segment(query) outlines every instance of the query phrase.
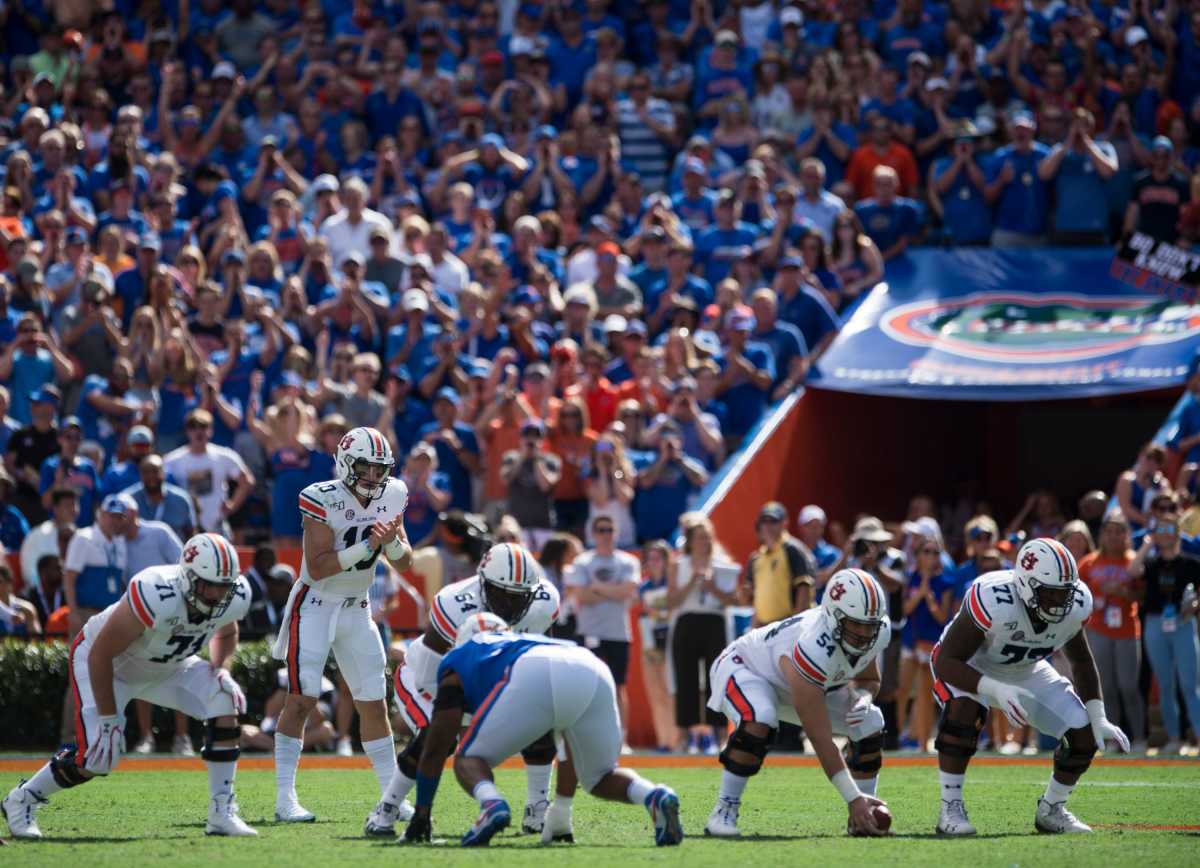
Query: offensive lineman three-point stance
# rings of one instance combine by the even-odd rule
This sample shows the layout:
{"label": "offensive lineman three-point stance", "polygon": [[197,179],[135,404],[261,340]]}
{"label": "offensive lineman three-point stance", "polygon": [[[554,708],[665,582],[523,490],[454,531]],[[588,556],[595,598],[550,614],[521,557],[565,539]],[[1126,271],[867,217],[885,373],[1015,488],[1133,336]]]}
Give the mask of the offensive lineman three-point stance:
{"label": "offensive lineman three-point stance", "polygon": [[[239,817],[234,788],[240,729],[237,716],[245,710],[245,697],[225,666],[238,645],[238,622],[250,609],[250,587],[239,575],[237,552],[230,542],[215,533],[194,535],[184,547],[179,564],[145,568],[131,580],[124,596],[88,622],[72,644],[69,660],[69,676],[75,702],[76,745],[60,751],[28,781],[11,790],[1,805],[12,834],[18,838],[42,838],[35,815],[53,794],[114,771],[122,751],[125,708],[136,697],[205,720],[205,743],[201,753],[208,769],[210,800],[205,831],[209,835],[252,836],[258,834]],[[196,655],[208,643],[212,663]]]}
{"label": "offensive lineman three-point stance", "polygon": [[[417,767],[425,741],[425,731],[433,718],[433,696],[437,687],[437,671],[444,654],[454,647],[457,630],[470,618],[483,612],[493,613],[519,632],[545,633],[557,618],[560,599],[557,589],[542,577],[541,569],[529,551],[513,542],[492,546],[480,562],[477,575],[444,587],[438,592],[431,608],[430,625],[422,638],[409,644],[405,661],[394,674],[397,702],[414,737],[397,758],[397,769],[389,787],[364,824],[364,833],[369,836],[392,837],[396,820],[408,820],[412,808],[403,800],[416,784]],[[545,821],[555,749],[552,734],[548,730],[521,750],[527,768],[528,794],[522,825],[524,833],[541,833]]]}
{"label": "offensive lineman three-point stance", "polygon": [[481,814],[462,840],[463,846],[483,846],[511,822],[511,810],[494,783],[492,769],[547,731],[563,733],[573,771],[585,788],[598,798],[644,806],[652,818],[657,846],[677,845],[683,840],[678,798],[670,788],[652,783],[617,765],[622,737],[614,683],[608,667],[591,652],[572,643],[536,636],[509,633],[503,620],[488,612],[470,617],[457,632],[456,646],[439,662],[433,720],[427,730],[417,778],[417,806],[404,836],[407,842],[429,841],[432,833],[430,811],[444,765],[457,740],[464,712],[474,715],[453,763],[460,785],[480,803]]}
{"label": "offensive lineman three-point stance", "polygon": [[[989,708],[1003,712],[1016,727],[1032,724],[1038,730],[1059,739],[1053,774],[1035,812],[1035,828],[1041,833],[1080,833],[1092,831],[1066,809],[1066,800],[1106,739],[1113,739],[1124,752],[1130,749],[1125,733],[1106,719],[1096,665],[1083,628],[1093,609],[1092,593],[1079,579],[1074,558],[1062,544],[1052,539],[1033,539],[1018,551],[1014,569],[986,573],[974,581],[957,616],[947,627],[932,656],[935,695],[942,708],[937,741],[942,797],[936,833],[949,836],[974,835],[977,829],[969,822],[962,796],[964,776]],[[1061,647],[1070,662],[1077,690],[1046,660]]]}
{"label": "offensive lineman three-point stance", "polygon": [[368,593],[381,551],[400,572],[411,565],[412,553],[402,523],[408,495],[405,483],[390,476],[394,461],[386,438],[373,428],[361,427],[349,431],[339,443],[335,460],[336,480],[309,485],[299,494],[299,508],[304,518],[303,553],[300,578],[293,587],[272,654],[287,661],[288,695],[278,720],[275,742],[276,784],[276,820],[283,822],[311,822],[316,818],[299,804],[295,786],[305,723],[320,694],[323,669],[331,649],[360,714],[362,742],[383,792],[397,767],[386,703],[386,656],[378,631],[371,618]]}
{"label": "offensive lineman three-point stance", "polygon": [[[711,695],[707,706],[728,716],[737,726],[720,757],[724,770],[718,799],[705,827],[705,834],[729,838],[740,834],[737,824],[741,798],[750,777],[759,771],[767,752],[770,733],[781,719],[802,725],[827,775],[849,806],[848,833],[859,835],[883,835],[874,818],[875,806],[885,804],[875,797],[882,758],[884,716],[872,701],[881,681],[875,658],[888,646],[891,631],[884,592],[875,579],[862,570],[846,569],[832,575],[820,607],[759,628],[735,640],[715,661],[710,672]],[[843,734],[850,737],[844,761],[831,736]]]}

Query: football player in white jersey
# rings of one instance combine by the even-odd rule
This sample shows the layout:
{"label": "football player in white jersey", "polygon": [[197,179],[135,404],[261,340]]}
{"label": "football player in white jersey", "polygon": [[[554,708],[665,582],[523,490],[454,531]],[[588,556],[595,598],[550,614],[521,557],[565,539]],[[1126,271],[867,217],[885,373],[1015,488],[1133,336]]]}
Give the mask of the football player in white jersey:
{"label": "football player in white jersey", "polygon": [[[849,806],[848,833],[856,835],[884,835],[876,823],[875,810],[885,804],[875,796],[882,759],[884,722],[881,710],[872,703],[881,678],[875,658],[888,646],[891,630],[884,591],[873,577],[859,569],[843,569],[831,576],[821,606],[751,631],[730,644],[712,666],[709,679],[711,691],[708,707],[729,717],[736,727],[719,758],[724,767],[719,796],[704,829],[709,836],[732,837],[740,834],[737,824],[741,798],[750,777],[759,771],[766,755],[771,732],[783,720],[803,726],[825,773]],[[849,736],[844,759],[832,739],[835,734]]]}
{"label": "football player in white jersey", "polygon": [[[238,622],[250,609],[250,587],[240,575],[236,549],[227,539],[211,532],[192,537],[185,545],[178,565],[155,566],[140,571],[130,582],[123,597],[88,622],[72,644],[69,659],[69,677],[75,703],[76,744],[60,751],[31,778],[10,792],[1,805],[14,838],[41,839],[36,814],[53,794],[85,783],[116,769],[122,749],[125,709],[131,699],[143,699],[205,721],[205,742],[201,754],[207,765],[210,794],[206,835],[251,836],[258,834],[240,818],[233,788],[241,733],[237,716],[245,711],[245,696],[226,668],[238,643]],[[211,663],[196,655],[208,644]]]}
{"label": "football player in white jersey", "polygon": [[[397,757],[397,769],[389,788],[367,819],[363,832],[369,836],[392,837],[396,820],[408,820],[413,809],[403,800],[416,784],[416,771],[425,742],[425,732],[433,716],[433,703],[437,685],[437,668],[443,656],[453,647],[458,629],[474,614],[491,611],[519,632],[545,633],[558,617],[560,594],[553,584],[545,580],[533,555],[521,545],[504,543],[491,547],[480,562],[477,575],[444,587],[434,598],[429,626],[423,637],[409,645],[405,660],[394,676],[397,701],[414,738]],[[541,833],[549,800],[549,789],[556,749],[552,733],[548,732],[521,751],[527,768],[528,795],[521,829],[528,834]]]}
{"label": "football player in white jersey", "polygon": [[[1061,542],[1040,538],[1026,542],[1017,553],[1014,569],[986,573],[973,582],[956,617],[948,624],[932,656],[935,696],[942,709],[936,742],[941,786],[941,808],[936,830],[941,836],[975,835],[963,802],[964,775],[990,708],[1004,713],[1017,728],[1029,724],[1059,740],[1052,776],[1035,812],[1035,828],[1041,833],[1079,833],[1092,831],[1066,809],[1066,800],[1106,739],[1114,739],[1124,752],[1130,748],[1126,735],[1106,718],[1097,669],[1083,628],[1093,610],[1092,594],[1080,580],[1074,558]],[[1047,659],[1061,647],[1071,665],[1074,683],[1057,672]]]}
{"label": "football player in white jersey", "polygon": [[395,771],[395,756],[386,700],[386,654],[378,631],[372,620],[368,592],[374,578],[376,562],[381,552],[398,572],[409,568],[413,555],[402,524],[408,496],[404,482],[391,476],[394,460],[387,439],[373,428],[361,427],[349,431],[338,444],[335,460],[336,480],[309,485],[299,494],[299,507],[303,517],[303,555],[300,575],[290,594],[273,654],[287,663],[288,691],[275,734],[276,820],[283,822],[312,822],[316,817],[299,804],[294,782],[303,745],[304,725],[320,696],[322,674],[331,649],[359,712],[362,744],[383,792]]}

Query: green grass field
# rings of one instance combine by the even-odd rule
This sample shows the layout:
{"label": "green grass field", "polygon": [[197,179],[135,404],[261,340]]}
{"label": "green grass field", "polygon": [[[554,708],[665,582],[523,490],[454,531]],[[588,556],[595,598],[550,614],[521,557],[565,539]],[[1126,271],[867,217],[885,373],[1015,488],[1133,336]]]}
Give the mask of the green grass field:
{"label": "green grass field", "polygon": [[[361,838],[361,825],[377,794],[374,777],[366,770],[300,770],[299,787],[303,804],[319,816],[316,824],[287,827],[271,823],[274,791],[271,771],[242,771],[237,781],[243,816],[261,832],[257,839],[216,839],[203,836],[206,777],[199,771],[119,771],[109,779],[57,795],[40,816],[44,842],[12,842],[0,850],[0,864],[66,868],[170,863],[174,866],[226,865],[447,864],[502,866],[568,866],[684,862],[689,866],[785,865],[802,861],[818,865],[995,865],[1200,866],[1200,763],[1184,761],[1167,765],[1109,764],[1093,767],[1071,800],[1075,814],[1098,829],[1092,836],[1052,838],[1033,833],[1033,812],[1050,766],[981,765],[967,778],[966,799],[980,836],[973,840],[937,840],[932,834],[938,803],[936,771],[930,767],[885,767],[880,793],[895,814],[894,836],[883,841],[845,838],[845,808],[817,768],[769,768],[752,781],[742,808],[742,841],[707,841],[701,834],[719,779],[719,767],[644,769],[646,777],[672,785],[680,795],[687,838],[681,848],[655,849],[648,815],[641,809],[577,796],[575,807],[576,844],[542,848],[535,838],[508,830],[485,852],[460,850],[456,842],[473,818],[476,805],[445,776],[435,808],[435,834],[443,843],[416,848]],[[524,771],[504,770],[497,779],[518,818],[525,802]],[[6,792],[18,776],[6,771],[1,782]]]}

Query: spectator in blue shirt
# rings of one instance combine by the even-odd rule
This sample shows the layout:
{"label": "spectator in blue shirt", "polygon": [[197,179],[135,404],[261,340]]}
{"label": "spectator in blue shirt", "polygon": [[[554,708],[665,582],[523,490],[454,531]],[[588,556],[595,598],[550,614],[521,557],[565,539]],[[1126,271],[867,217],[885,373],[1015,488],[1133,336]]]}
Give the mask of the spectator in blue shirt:
{"label": "spectator in blue shirt", "polygon": [[1053,243],[1063,245],[1078,244],[1097,245],[1106,243],[1108,235],[1107,182],[1118,170],[1118,158],[1113,144],[1092,138],[1095,122],[1092,113],[1082,108],[1075,111],[1065,142],[1056,145],[1038,168],[1038,175],[1044,182],[1054,181],[1056,206],[1054,216]]}
{"label": "spectator in blue shirt", "polygon": [[461,398],[453,388],[443,386],[433,399],[433,414],[436,420],[422,427],[419,433],[422,440],[432,445],[436,451],[439,466],[448,478],[451,492],[450,508],[470,510],[472,503],[472,477],[480,472],[480,453],[475,433],[470,426],[456,419],[461,405]]}
{"label": "spectator in blue shirt", "polygon": [[754,315],[735,311],[729,315],[726,331],[726,341],[720,363],[722,370],[722,400],[727,405],[728,415],[724,432],[729,450],[735,449],[743,436],[758,422],[764,411],[776,376],[775,360],[769,346],[751,339],[756,323]]}
{"label": "spectator in blue shirt", "polygon": [[669,539],[675,534],[680,516],[689,508],[691,498],[708,481],[708,474],[699,462],[687,456],[684,450],[682,434],[677,423],[671,419],[660,426],[657,452],[637,453],[635,457],[638,490],[633,505],[633,512],[639,543],[655,539]]}
{"label": "spectator in blue shirt", "polygon": [[936,159],[930,169],[928,187],[932,206],[941,218],[945,235],[950,242],[956,246],[989,244],[992,230],[991,208],[985,196],[986,176],[976,157],[975,143],[977,131],[973,123],[965,120],[959,127],[950,155]]}
{"label": "spectator in blue shirt", "polygon": [[858,145],[857,132],[854,127],[836,119],[833,103],[829,97],[822,96],[815,99],[811,105],[813,124],[801,132],[798,138],[795,156],[800,161],[812,156],[820,161],[826,171],[822,183],[832,187],[842,180],[851,154]]}
{"label": "spectator in blue shirt", "polygon": [[879,87],[878,96],[867,101],[862,107],[860,116],[866,120],[876,113],[890,121],[893,135],[907,146],[911,147],[914,139],[917,108],[912,101],[898,95],[898,85],[900,77],[900,67],[884,66],[878,72]]}
{"label": "spectator in blue shirt", "polygon": [[822,507],[814,504],[808,504],[801,509],[797,518],[797,536],[813,554],[818,570],[817,574],[813,576],[816,585],[818,602],[826,582],[835,571],[835,567],[843,562],[843,552],[825,540],[824,536],[828,523],[826,514]]}
{"label": "spectator in blue shirt", "polygon": [[915,200],[898,196],[899,178],[895,170],[889,166],[879,165],[873,172],[874,197],[855,205],[855,210],[868,236],[875,242],[886,262],[904,253],[912,242],[916,241],[920,233],[922,220],[922,208]]}
{"label": "spectator in blue shirt", "polygon": [[666,260],[666,276],[652,285],[648,293],[643,297],[647,320],[653,333],[658,333],[671,322],[679,297],[690,298],[695,304],[695,309],[702,310],[714,301],[714,291],[708,281],[692,273],[693,249],[687,242],[677,241],[672,244]]}
{"label": "spectator in blue shirt", "polygon": [[150,428],[144,425],[137,425],[130,429],[125,439],[127,459],[122,461],[114,461],[102,475],[100,485],[101,496],[120,493],[140,482],[140,473],[139,469],[141,461],[154,450],[154,435]]}
{"label": "spectator in blue shirt", "polygon": [[985,192],[986,198],[995,205],[995,226],[991,241],[994,247],[1026,247],[1044,244],[1049,206],[1048,184],[1038,175],[1038,167],[1049,154],[1049,148],[1034,139],[1036,124],[1033,114],[1019,111],[1012,119],[1012,144],[999,149],[993,154],[986,171],[988,182]]}
{"label": "spectator in blue shirt", "polygon": [[752,249],[758,233],[751,224],[738,220],[736,195],[731,190],[724,190],[714,205],[714,225],[702,232],[696,242],[695,253],[697,264],[703,269],[705,279],[714,286],[729,275],[733,262],[744,258]]}
{"label": "spectator in blue shirt", "polygon": [[74,376],[75,368],[73,363],[58,347],[57,341],[53,341],[43,330],[38,315],[27,313],[20,318],[16,330],[16,338],[0,351],[0,381],[8,387],[11,403],[8,414],[23,425],[31,423],[30,398],[45,386],[53,385],[56,379],[66,381]]}
{"label": "spectator in blue shirt", "polygon": [[62,420],[58,435],[60,453],[46,459],[41,466],[39,488],[44,508],[50,508],[52,489],[66,487],[73,489],[79,495],[79,528],[92,524],[94,518],[95,500],[99,493],[100,483],[98,472],[92,461],[78,454],[79,447],[83,438],[83,428],[78,417],[70,416]]}
{"label": "spectator in blue shirt", "polygon": [[450,482],[446,474],[439,471],[436,450],[427,442],[419,442],[409,452],[400,477],[408,487],[408,501],[404,514],[405,530],[414,548],[426,544],[436,528],[439,514],[448,507],[451,497]]}
{"label": "spectator in blue shirt", "polygon": [[779,319],[798,327],[810,352],[810,358],[817,358],[832,340],[842,325],[834,308],[822,293],[805,283],[802,274],[803,261],[798,257],[790,256],[780,260],[773,287],[779,301]]}
{"label": "spectator in blue shirt", "polygon": [[766,345],[771,349],[775,370],[775,378],[770,400],[775,401],[780,400],[803,382],[809,366],[808,349],[803,336],[795,325],[778,320],[778,301],[773,290],[764,286],[753,293],[751,304],[756,324],[750,340]]}
{"label": "spectator in blue shirt", "polygon": [[689,157],[684,161],[681,180],[682,190],[672,195],[671,206],[678,219],[692,230],[693,236],[704,230],[713,222],[714,216],[715,195],[706,189],[708,171],[704,161],[697,157]]}
{"label": "spectator in blue shirt", "polygon": [[726,98],[737,94],[748,100],[753,92],[753,73],[751,65],[741,56],[739,36],[732,30],[720,30],[715,36],[713,46],[706,57],[702,57],[698,68],[693,99],[693,105],[699,125],[706,128],[714,126]]}

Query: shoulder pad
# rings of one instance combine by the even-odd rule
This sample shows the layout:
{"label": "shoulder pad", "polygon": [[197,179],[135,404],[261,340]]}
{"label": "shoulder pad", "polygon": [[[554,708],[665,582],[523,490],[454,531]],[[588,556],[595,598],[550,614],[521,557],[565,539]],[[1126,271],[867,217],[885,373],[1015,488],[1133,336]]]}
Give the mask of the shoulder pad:
{"label": "shoulder pad", "polygon": [[393,505],[398,512],[403,512],[407,505],[408,499],[408,491],[406,483],[401,479],[392,476],[388,481],[385,491],[385,495],[389,500],[389,505]]}
{"label": "shoulder pad", "polygon": [[156,567],[142,571],[129,582],[125,598],[138,621],[150,631],[176,613],[178,608],[182,603],[182,597],[179,587]]}
{"label": "shoulder pad", "polygon": [[805,631],[797,640],[792,650],[791,661],[798,673],[804,678],[817,686],[824,687],[829,677],[819,659],[827,655],[817,655],[817,643],[813,632]]}
{"label": "shoulder pad", "polygon": [[985,574],[975,581],[970,587],[964,601],[963,608],[980,629],[987,633],[997,621],[1012,621],[1012,609],[1021,604],[1011,574],[1004,571]]}
{"label": "shoulder pad", "polygon": [[301,491],[298,500],[299,509],[303,516],[328,524],[328,500],[338,489],[339,484],[335,481],[329,481],[320,483],[314,483],[307,486]]}
{"label": "shoulder pad", "polygon": [[[464,583],[460,582],[444,588],[437,593],[430,608],[430,622],[438,633],[453,647],[461,618],[463,606],[456,598],[464,594],[475,594],[475,589],[459,587]],[[470,579],[464,581],[470,583]]]}

